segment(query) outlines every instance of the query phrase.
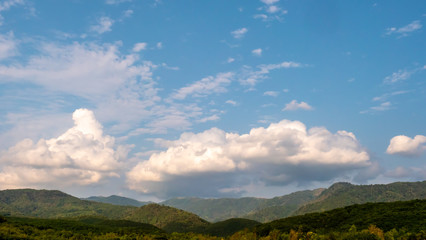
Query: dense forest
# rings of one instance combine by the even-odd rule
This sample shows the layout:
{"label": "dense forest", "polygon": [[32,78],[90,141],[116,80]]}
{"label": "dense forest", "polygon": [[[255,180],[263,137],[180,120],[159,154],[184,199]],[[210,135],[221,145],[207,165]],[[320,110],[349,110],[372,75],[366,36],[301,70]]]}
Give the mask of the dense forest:
{"label": "dense forest", "polygon": [[402,240],[417,239],[426,239],[426,200],[407,201],[384,203],[370,203],[350,206],[319,213],[312,213],[286,218],[263,224],[244,219],[233,219],[212,224],[206,224],[204,228],[195,229],[191,232],[168,232],[149,224],[123,220],[114,220],[98,217],[82,217],[58,219],[27,218],[21,217],[0,217],[0,239],[7,239],[172,239],[227,239],[231,240],[244,239],[250,240],[307,239],[398,239]]}

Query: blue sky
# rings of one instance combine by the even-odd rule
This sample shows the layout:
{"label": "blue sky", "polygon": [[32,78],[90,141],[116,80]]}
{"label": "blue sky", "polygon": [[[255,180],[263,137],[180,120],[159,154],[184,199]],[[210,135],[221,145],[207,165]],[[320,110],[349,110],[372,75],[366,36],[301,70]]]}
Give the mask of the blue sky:
{"label": "blue sky", "polygon": [[424,1],[299,1],[270,0],[248,1],[177,1],[153,0],[53,1],[5,0],[0,3],[0,136],[0,184],[3,188],[36,188],[59,189],[78,196],[118,194],[144,200],[158,200],[181,196],[214,197],[232,197],[247,196],[272,197],[298,190],[325,187],[338,181],[366,184],[426,180],[426,54],[425,35],[426,5]]}

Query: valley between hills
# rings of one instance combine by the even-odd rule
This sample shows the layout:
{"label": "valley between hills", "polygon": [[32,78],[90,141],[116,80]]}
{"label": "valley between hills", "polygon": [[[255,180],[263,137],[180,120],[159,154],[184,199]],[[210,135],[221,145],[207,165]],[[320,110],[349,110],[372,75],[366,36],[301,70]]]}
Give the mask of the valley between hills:
{"label": "valley between hills", "polygon": [[[336,235],[334,239],[387,239],[391,235],[396,239],[422,239],[426,234],[426,181],[421,182],[400,182],[376,185],[355,185],[347,183],[334,183],[330,188],[301,191],[269,199],[247,197],[243,198],[226,198],[212,199],[190,198],[177,198],[158,203],[142,202],[132,199],[116,196],[81,199],[56,190],[17,189],[0,191],[0,239],[7,239],[219,239],[224,237],[230,239],[294,239],[290,236],[307,239],[331,239],[330,234]],[[314,234],[317,238],[307,237]]]}

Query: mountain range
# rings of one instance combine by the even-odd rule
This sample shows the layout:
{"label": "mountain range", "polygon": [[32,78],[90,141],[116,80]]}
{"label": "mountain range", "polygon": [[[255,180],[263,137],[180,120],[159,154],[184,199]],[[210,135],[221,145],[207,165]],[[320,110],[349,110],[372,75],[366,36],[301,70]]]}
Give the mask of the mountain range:
{"label": "mountain range", "polygon": [[271,199],[248,197],[240,198],[220,198],[216,199],[190,198],[175,198],[161,202],[160,204],[184,210],[195,214],[208,221],[213,222],[222,221],[231,218],[244,218],[262,222],[266,222],[290,216],[299,215],[312,212],[319,212],[347,206],[355,204],[360,204],[370,202],[384,202],[403,201],[417,199],[426,199],[426,181],[420,182],[397,182],[389,184],[357,185],[341,182],[333,184],[328,189],[322,188],[295,192],[290,194],[272,198]]}
{"label": "mountain range", "polygon": [[7,217],[26,217],[50,219],[76,219],[86,225],[87,220],[80,220],[89,217],[90,221],[101,222],[106,220],[135,222],[152,225],[166,232],[189,232],[213,234],[217,236],[224,235],[229,235],[240,230],[258,225],[262,222],[268,222],[290,216],[294,216],[312,212],[322,212],[351,205],[369,202],[387,202],[404,201],[418,199],[426,199],[426,181],[421,182],[399,182],[390,184],[370,185],[355,185],[347,183],[336,183],[326,189],[320,189],[301,191],[270,199],[254,198],[235,198],[211,199],[189,198],[176,198],[158,204],[148,203],[140,207],[128,205],[138,201],[119,197],[89,198],[108,202],[112,201],[117,204],[117,198],[122,205],[118,205],[90,200],[84,200],[56,190],[44,190],[22,189],[0,191],[0,215]]}

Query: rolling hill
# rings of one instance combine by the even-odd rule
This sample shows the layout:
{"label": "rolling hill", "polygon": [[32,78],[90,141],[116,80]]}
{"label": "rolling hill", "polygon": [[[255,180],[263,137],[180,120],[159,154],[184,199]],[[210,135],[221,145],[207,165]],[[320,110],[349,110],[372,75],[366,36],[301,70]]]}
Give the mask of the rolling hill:
{"label": "rolling hill", "polygon": [[259,236],[267,236],[271,231],[276,230],[283,232],[288,232],[292,229],[294,230],[301,229],[305,232],[311,231],[324,233],[328,232],[337,231],[344,232],[349,230],[353,224],[357,229],[367,229],[370,225],[374,225],[386,232],[395,229],[404,229],[409,231],[418,232],[425,230],[426,222],[426,200],[413,200],[409,201],[405,201],[373,203],[357,204],[320,213],[311,213],[303,215],[295,216],[277,220],[257,226],[254,230]]}
{"label": "rolling hill", "polygon": [[94,196],[87,198],[82,198],[82,200],[86,200],[90,201],[106,203],[117,205],[126,206],[133,206],[138,207],[146,205],[152,202],[143,202],[133,199],[125,197],[123,197],[115,195],[112,195],[107,197],[99,196]]}
{"label": "rolling hill", "polygon": [[361,185],[355,185],[348,183],[336,183],[325,190],[314,200],[306,204],[293,213],[292,215],[299,215],[314,212],[320,212],[350,205],[371,202],[383,202],[404,201],[418,199],[426,199],[426,181],[421,182],[397,182],[389,184]]}
{"label": "rolling hill", "polygon": [[6,190],[0,191],[0,215],[6,216],[23,217],[32,217],[56,219],[61,218],[73,218],[85,216],[102,217],[112,220],[129,220],[134,222],[151,224],[167,231],[187,232],[196,229],[201,229],[209,224],[208,222],[191,213],[175,208],[163,206],[156,204],[150,204],[140,207],[115,205],[84,200],[80,199],[59,191],[51,190],[18,189],[16,190]]}

